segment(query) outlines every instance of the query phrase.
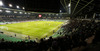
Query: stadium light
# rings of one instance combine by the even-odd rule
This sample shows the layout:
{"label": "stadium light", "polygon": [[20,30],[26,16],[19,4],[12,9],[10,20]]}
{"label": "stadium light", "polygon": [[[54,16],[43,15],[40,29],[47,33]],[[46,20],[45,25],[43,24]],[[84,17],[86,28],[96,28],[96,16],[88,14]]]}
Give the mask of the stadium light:
{"label": "stadium light", "polygon": [[62,11],[63,10],[60,10],[60,14]]}
{"label": "stadium light", "polygon": [[22,8],[25,9],[25,7]]}
{"label": "stadium light", "polygon": [[15,10],[14,13],[17,13]]}
{"label": "stadium light", "polygon": [[71,5],[69,2],[68,6],[70,7]]}
{"label": "stadium light", "polygon": [[12,4],[9,4],[9,7],[13,7]]}
{"label": "stadium light", "polygon": [[1,10],[0,10],[1,13],[3,11]]}
{"label": "stadium light", "polygon": [[21,14],[22,14],[22,12],[18,12]]}
{"label": "stadium light", "polygon": [[15,6],[18,8],[19,8],[19,6]]}
{"label": "stadium light", "polygon": [[6,10],[7,13],[10,13],[12,11]]}
{"label": "stadium light", "polygon": [[0,6],[3,6],[4,5],[2,1],[3,0],[0,0]]}

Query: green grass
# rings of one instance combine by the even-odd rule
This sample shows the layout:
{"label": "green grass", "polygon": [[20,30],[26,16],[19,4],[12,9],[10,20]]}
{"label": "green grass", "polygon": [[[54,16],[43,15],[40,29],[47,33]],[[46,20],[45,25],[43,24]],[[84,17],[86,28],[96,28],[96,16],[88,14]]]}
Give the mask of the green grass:
{"label": "green grass", "polygon": [[17,38],[11,37],[8,36],[4,34],[0,34],[0,39],[2,39],[2,38],[6,41],[13,41],[13,42],[24,41],[22,40]]}
{"label": "green grass", "polygon": [[[16,23],[12,24],[0,25],[0,27],[6,27],[2,29],[10,32],[13,32],[26,35],[33,36],[33,38],[40,38],[38,39],[43,38],[47,35],[47,36],[51,36],[53,34],[53,30],[57,31],[59,29],[58,26],[62,24],[63,24],[63,22],[51,21],[34,21],[30,22],[26,22]],[[8,27],[8,31],[7,29]]]}

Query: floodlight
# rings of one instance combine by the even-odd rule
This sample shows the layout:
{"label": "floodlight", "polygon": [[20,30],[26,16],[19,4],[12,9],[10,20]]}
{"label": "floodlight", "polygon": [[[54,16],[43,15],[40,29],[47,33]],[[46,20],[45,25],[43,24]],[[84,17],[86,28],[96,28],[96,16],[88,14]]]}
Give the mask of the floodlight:
{"label": "floodlight", "polygon": [[7,13],[10,13],[12,11],[6,10]]}
{"label": "floodlight", "polygon": [[22,12],[18,12],[21,14],[22,14]]}
{"label": "floodlight", "polygon": [[63,10],[60,10],[60,14],[62,11]]}
{"label": "floodlight", "polygon": [[1,10],[0,10],[1,13],[3,11]]}
{"label": "floodlight", "polygon": [[24,6],[23,9],[25,9]]}
{"label": "floodlight", "polygon": [[0,6],[3,6],[4,5],[2,1],[0,0]]}
{"label": "floodlight", "polygon": [[9,7],[13,7],[12,4],[9,4]]}
{"label": "floodlight", "polygon": [[15,10],[14,13],[17,13]]}
{"label": "floodlight", "polygon": [[71,5],[69,2],[68,6],[70,7]]}
{"label": "floodlight", "polygon": [[18,8],[19,8],[19,6],[15,6]]}

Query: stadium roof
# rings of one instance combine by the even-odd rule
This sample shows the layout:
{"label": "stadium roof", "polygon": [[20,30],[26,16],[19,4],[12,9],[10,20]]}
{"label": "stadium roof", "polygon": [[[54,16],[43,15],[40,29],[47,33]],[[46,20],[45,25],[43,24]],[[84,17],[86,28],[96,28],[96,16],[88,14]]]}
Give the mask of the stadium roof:
{"label": "stadium roof", "polygon": [[[23,7],[25,7],[26,11],[33,11],[35,13],[40,12],[40,13],[44,11],[44,12],[48,13],[49,12],[53,12],[53,11],[58,13],[60,10],[59,5],[62,9],[63,6],[63,8],[62,12],[64,9],[65,13],[66,15],[67,13],[70,12],[72,13],[69,15],[73,16],[76,16],[89,14],[100,13],[100,8],[99,10],[100,6],[99,7],[100,3],[100,0],[51,0],[48,2],[44,2],[48,0],[42,0],[40,3],[40,0],[8,0],[10,1],[6,0],[2,0],[4,3],[4,7],[7,8],[16,9],[23,10]],[[11,6],[11,3],[13,7],[9,7],[9,3]],[[21,8],[16,8],[16,6],[19,6]],[[61,3],[62,7],[60,5]],[[33,4],[34,3],[36,4]]]}
{"label": "stadium roof", "polygon": [[60,0],[63,4],[61,5],[63,5],[65,9],[67,9],[66,6],[68,6],[68,3],[71,3],[71,15],[74,16],[82,15],[89,14],[100,13],[100,0]]}
{"label": "stadium roof", "polygon": [[53,12],[58,13],[59,11],[60,5],[58,4],[60,4],[59,0],[2,0],[3,4],[4,3],[3,7],[7,8],[18,9],[22,10],[23,8],[24,7],[26,11],[30,11],[39,12]]}

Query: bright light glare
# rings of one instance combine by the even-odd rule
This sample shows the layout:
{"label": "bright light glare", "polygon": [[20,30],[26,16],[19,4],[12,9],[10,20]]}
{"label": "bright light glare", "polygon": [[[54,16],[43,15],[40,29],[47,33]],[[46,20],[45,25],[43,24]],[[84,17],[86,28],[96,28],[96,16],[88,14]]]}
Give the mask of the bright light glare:
{"label": "bright light glare", "polygon": [[19,8],[19,6],[15,6],[18,8]]}
{"label": "bright light glare", "polygon": [[18,12],[21,14],[22,14],[22,12]]}
{"label": "bright light glare", "polygon": [[9,4],[9,7],[13,7],[12,4]]}
{"label": "bright light glare", "polygon": [[1,0],[0,2],[0,6],[3,6],[3,2]]}
{"label": "bright light glare", "polygon": [[10,13],[12,11],[6,10],[7,13]]}
{"label": "bright light glare", "polygon": [[17,13],[15,10],[14,13]]}
{"label": "bright light glare", "polygon": [[23,9],[25,9],[24,6]]}
{"label": "bright light glare", "polygon": [[69,2],[68,6],[70,7],[71,5]]}
{"label": "bright light glare", "polygon": [[60,14],[62,11],[63,10],[60,10]]}
{"label": "bright light glare", "polygon": [[1,10],[0,10],[1,13],[3,11]]}

